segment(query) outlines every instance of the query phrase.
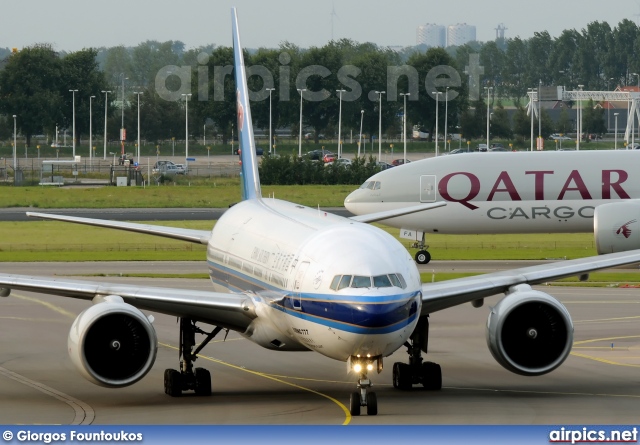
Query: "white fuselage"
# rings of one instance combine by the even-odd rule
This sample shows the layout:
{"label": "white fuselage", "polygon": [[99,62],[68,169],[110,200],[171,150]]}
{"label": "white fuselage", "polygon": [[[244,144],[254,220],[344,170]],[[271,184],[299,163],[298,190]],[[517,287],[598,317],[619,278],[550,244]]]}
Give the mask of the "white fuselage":
{"label": "white fuselage", "polygon": [[[215,285],[234,291],[250,291],[258,316],[243,335],[264,347],[285,350],[313,350],[334,359],[345,360],[354,355],[387,356],[400,347],[411,334],[420,314],[421,302],[421,282],[415,263],[402,245],[385,232],[377,228],[318,210],[275,199],[243,201],[230,208],[215,225],[209,242],[207,255],[211,278]],[[406,286],[375,286],[372,280],[370,286],[337,288],[333,283],[337,276],[378,277],[400,273]]]}
{"label": "white fuselage", "polygon": [[404,229],[448,234],[511,233],[592,232],[594,208],[604,203],[640,198],[640,154],[635,151],[611,151],[469,153],[431,158],[386,170],[369,178],[361,188],[351,193],[345,200],[345,207],[354,214],[359,215],[415,205],[422,202],[446,201],[447,206],[382,221],[386,224]]}

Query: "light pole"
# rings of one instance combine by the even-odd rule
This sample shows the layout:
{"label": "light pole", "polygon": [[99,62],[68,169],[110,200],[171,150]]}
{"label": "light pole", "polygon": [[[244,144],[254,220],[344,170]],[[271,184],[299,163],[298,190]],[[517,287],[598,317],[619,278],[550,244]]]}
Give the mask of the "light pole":
{"label": "light pole", "polygon": [[539,82],[537,95],[538,97],[538,130],[539,130],[538,134],[538,138],[536,146],[538,147],[538,144],[540,144],[539,148],[542,149],[542,144],[541,137],[542,139],[541,130],[541,123],[542,119],[541,112],[541,94],[542,82],[540,78]]}
{"label": "light pole", "polygon": [[438,128],[439,100],[439,96],[443,93],[438,91],[434,91],[433,93],[436,97],[435,96],[436,104],[436,120],[435,127],[436,131],[435,138],[435,156],[437,157],[439,153],[438,152]]}
{"label": "light pole", "polygon": [[104,128],[104,158],[102,159],[106,160],[107,150],[107,116],[108,94],[112,92],[110,91],[100,91],[105,94],[105,107]]}
{"label": "light pole", "polygon": [[126,137],[125,135],[124,118],[124,112],[125,80],[129,80],[126,78],[124,73],[121,73],[122,81],[122,91],[121,114],[121,129],[120,133],[121,145],[121,155],[125,155],[124,146],[125,141]]}
{"label": "light pole", "polygon": [[406,131],[407,112],[406,105],[406,98],[411,94],[409,93],[400,93],[401,96],[403,96],[403,102],[404,100],[403,107],[403,139],[404,151],[403,164],[406,164],[407,160],[407,156]]}
{"label": "light pole", "polygon": [[341,158],[341,153],[342,155],[341,148],[341,113],[342,93],[347,91],[343,89],[340,89],[335,91],[339,93],[339,113],[338,134],[338,158]]}
{"label": "light pole", "polygon": [[90,162],[91,164],[92,158],[92,99],[96,97],[94,96],[90,96],[90,122],[89,133],[90,131],[89,138],[89,151],[90,157],[89,155]]}
{"label": "light pole", "polygon": [[362,131],[363,121],[364,109],[362,109],[361,112],[361,117],[360,130],[358,148],[358,157],[360,157],[360,151],[362,140]]}
{"label": "light pole", "polygon": [[[578,98],[578,105],[577,112],[578,118],[577,125],[578,129],[577,140],[577,149],[579,152],[580,148],[580,142],[582,134],[582,113],[581,100],[579,95]],[[582,91],[584,85],[579,84],[581,85],[578,85],[579,91]]]}
{"label": "light pole", "polygon": [[72,130],[73,134],[72,141],[73,152],[72,156],[75,161],[76,138],[75,123],[75,92],[79,92],[78,91],[77,89],[73,90],[69,90],[69,92],[72,92],[72,110],[73,108],[72,117]]}
{"label": "light pole", "polygon": [[140,95],[144,93],[142,92],[132,92],[137,95],[138,114],[137,119],[137,163],[140,164],[140,146],[141,142],[140,131]]}
{"label": "light pole", "polygon": [[189,138],[188,129],[188,100],[192,93],[183,94],[180,94],[185,97],[185,174],[189,173],[188,172],[189,161],[188,160],[189,156],[188,155],[188,142]]}
{"label": "light pole", "polygon": [[269,151],[270,153],[273,148],[273,153],[275,156],[275,148],[273,143],[272,134],[272,92],[276,89],[274,88],[268,88],[265,90],[269,91]]}
{"label": "light pole", "polygon": [[[444,134],[445,150],[447,150],[447,145],[448,127],[448,89],[451,87],[446,87],[445,92],[445,117]],[[450,150],[449,146],[448,150]]]}
{"label": "light pole", "polygon": [[299,157],[303,156],[302,155],[301,153],[302,139],[302,120],[303,100],[303,92],[307,90],[305,89],[297,89],[297,90],[300,94],[300,109],[299,130]]}
{"label": "light pole", "polygon": [[381,161],[381,138],[382,132],[381,125],[382,127],[381,113],[382,103],[381,99],[382,95],[386,93],[385,91],[375,91],[375,93],[379,95],[379,152],[378,161]]}
{"label": "light pole", "polygon": [[[607,134],[610,130],[610,103],[608,99],[606,103],[607,105]],[[607,90],[610,91],[610,84],[609,82],[614,80],[614,78],[610,78],[607,82]]]}
{"label": "light pole", "polygon": [[13,146],[13,162],[14,176],[15,178],[15,173],[17,166],[17,120],[16,122],[17,115],[13,115],[14,125],[14,132],[13,136],[14,141]]}
{"label": "light pole", "polygon": [[493,87],[484,87],[487,93],[487,123],[486,148],[488,152],[489,150],[490,134],[490,96],[493,89]]}
{"label": "light pole", "polygon": [[529,109],[531,118],[531,125],[530,144],[530,151],[533,151],[533,143],[534,121],[534,105],[533,94],[535,90],[536,89],[530,88],[528,88],[528,92],[529,91],[531,95],[530,100],[530,105]]}
{"label": "light pole", "polygon": [[615,128],[614,145],[614,149],[617,150],[617,133],[618,125],[617,127],[618,117],[619,113],[614,113]]}

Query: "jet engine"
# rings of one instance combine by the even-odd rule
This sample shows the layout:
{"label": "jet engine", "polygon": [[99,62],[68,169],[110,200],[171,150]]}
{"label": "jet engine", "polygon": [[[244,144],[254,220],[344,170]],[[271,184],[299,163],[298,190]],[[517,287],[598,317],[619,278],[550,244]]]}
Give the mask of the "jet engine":
{"label": "jet engine", "polygon": [[123,387],[133,384],[146,375],[155,361],[157,349],[157,336],[149,318],[136,308],[126,303],[119,296],[111,295],[104,298],[81,313],[72,324],[68,339],[68,350],[72,361],[83,376],[97,385],[108,387]]}
{"label": "jet engine", "polygon": [[640,248],[640,204],[636,201],[627,201],[623,202],[610,203],[597,206],[594,213],[594,233],[596,246],[598,254],[621,252],[632,250]]}
{"label": "jet engine", "polygon": [[486,337],[489,349],[494,358],[507,370],[521,375],[532,376],[545,374],[557,368],[569,355],[573,340],[573,326],[569,313],[561,303],[549,295],[532,289],[527,285],[519,285],[511,288],[506,297],[499,302],[491,311],[487,322]]}

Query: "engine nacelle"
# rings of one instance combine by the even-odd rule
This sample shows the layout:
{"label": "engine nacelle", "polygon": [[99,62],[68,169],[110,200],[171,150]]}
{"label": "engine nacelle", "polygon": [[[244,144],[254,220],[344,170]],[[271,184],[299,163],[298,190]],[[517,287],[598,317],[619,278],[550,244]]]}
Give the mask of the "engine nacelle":
{"label": "engine nacelle", "polygon": [[96,384],[107,387],[122,387],[130,385],[144,377],[151,368],[155,360],[157,351],[157,338],[156,333],[149,319],[138,309],[124,302],[121,297],[112,295],[103,298],[97,303],[82,312],[73,323],[68,338],[68,350],[72,361],[84,377]]}
{"label": "engine nacelle", "polygon": [[632,250],[640,248],[640,204],[634,201],[626,201],[600,205],[595,208],[594,217],[594,234],[596,246],[598,254],[621,252]]}
{"label": "engine nacelle", "polygon": [[505,297],[491,311],[487,322],[486,337],[489,349],[494,358],[506,369],[518,374],[532,376],[545,374],[557,368],[569,355],[573,341],[573,325],[569,313],[561,303],[549,295],[542,292],[533,290],[527,284],[513,287]]}

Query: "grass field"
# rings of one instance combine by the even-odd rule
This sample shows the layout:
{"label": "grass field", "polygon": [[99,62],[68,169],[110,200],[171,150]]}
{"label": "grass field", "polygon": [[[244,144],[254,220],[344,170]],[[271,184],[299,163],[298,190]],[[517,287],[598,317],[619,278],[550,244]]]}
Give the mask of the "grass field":
{"label": "grass field", "polygon": [[[184,208],[223,208],[240,201],[240,187],[239,178],[217,178],[210,181],[198,180],[194,186],[155,185],[144,188],[138,187],[108,187],[86,188],[79,187],[51,188],[35,186],[31,187],[0,187],[0,208],[21,207],[44,208],[169,208],[173,207]],[[275,196],[276,198],[290,200],[304,205],[330,207],[343,206],[345,197],[352,191],[358,188],[358,185],[313,186],[262,186],[263,196]]]}

